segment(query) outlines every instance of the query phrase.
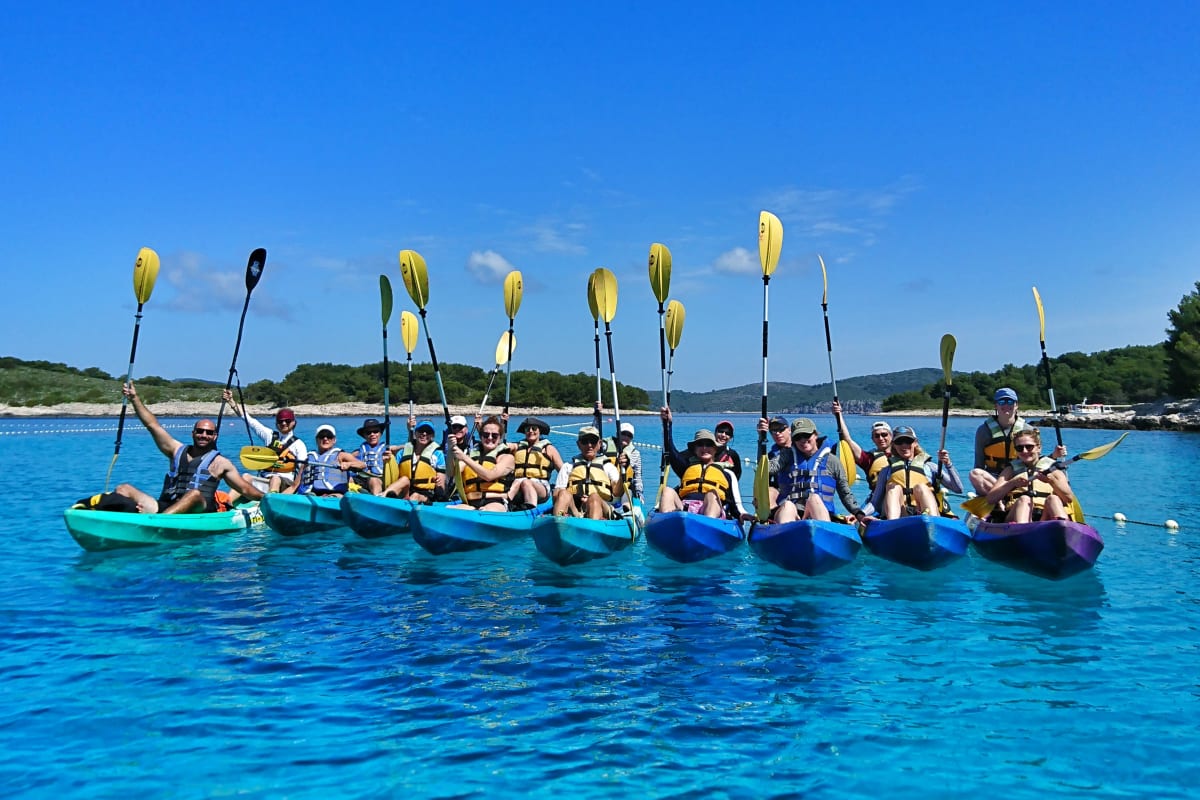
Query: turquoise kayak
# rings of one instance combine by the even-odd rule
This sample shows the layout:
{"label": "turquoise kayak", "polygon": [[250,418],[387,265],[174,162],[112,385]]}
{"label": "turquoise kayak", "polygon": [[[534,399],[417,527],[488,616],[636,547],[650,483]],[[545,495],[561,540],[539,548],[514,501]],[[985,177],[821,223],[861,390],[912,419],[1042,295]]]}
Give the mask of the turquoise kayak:
{"label": "turquoise kayak", "polygon": [[249,503],[230,511],[210,513],[178,514],[144,514],[69,508],[63,514],[68,531],[80,546],[89,551],[97,551],[175,543],[238,531],[263,522],[263,516],[258,503]]}
{"label": "turquoise kayak", "polygon": [[340,506],[344,523],[360,536],[371,539],[387,537],[400,534],[411,535],[411,519],[416,508],[426,508],[406,499],[379,497],[362,493],[350,493],[342,498]]}
{"label": "turquoise kayak", "polygon": [[486,548],[508,541],[528,538],[533,519],[550,510],[552,504],[548,501],[534,508],[521,511],[495,512],[480,511],[470,508],[454,508],[441,504],[420,507],[410,518],[412,536],[421,547],[435,555]]}
{"label": "turquoise kayak", "polygon": [[263,519],[270,528],[285,536],[294,536],[336,529],[346,526],[341,514],[340,497],[272,493],[268,493],[260,503]]}
{"label": "turquoise kayak", "polygon": [[870,522],[866,525],[863,542],[868,551],[886,560],[924,571],[933,570],[965,555],[971,540],[971,534],[965,523],[958,519],[925,515],[923,514]]}
{"label": "turquoise kayak", "polygon": [[739,520],[719,519],[683,511],[651,512],[646,529],[646,538],[649,546],[673,560],[684,563],[696,562],[722,555],[740,546],[745,540],[745,533]]}
{"label": "turquoise kayak", "polygon": [[755,524],[750,531],[749,542],[755,553],[766,560],[789,571],[796,571],[808,576],[816,576],[844,566],[854,560],[863,545],[855,527],[850,525],[823,521],[799,520],[781,524]]}
{"label": "turquoise kayak", "polygon": [[531,530],[535,545],[540,552],[552,561],[561,565],[577,564],[605,557],[627,548],[634,543],[644,529],[645,521],[641,500],[635,500],[632,512],[620,518],[609,520],[595,520],[581,517],[559,516],[546,513],[534,520]]}

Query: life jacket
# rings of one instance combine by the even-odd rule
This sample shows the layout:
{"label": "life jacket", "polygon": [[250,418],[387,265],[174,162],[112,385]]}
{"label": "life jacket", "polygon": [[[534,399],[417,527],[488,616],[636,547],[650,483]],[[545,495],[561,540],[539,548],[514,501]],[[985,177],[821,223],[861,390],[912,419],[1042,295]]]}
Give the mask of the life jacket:
{"label": "life jacket", "polygon": [[696,496],[701,497],[710,491],[714,492],[723,506],[730,496],[731,484],[726,466],[715,464],[706,465],[696,462],[689,465],[682,474],[678,493],[681,499]]}
{"label": "life jacket", "polygon": [[373,447],[364,442],[353,454],[366,464],[365,472],[374,477],[382,477],[384,470],[384,458],[388,450],[387,444],[381,441]]}
{"label": "life jacket", "polygon": [[926,471],[926,465],[930,460],[928,454],[920,453],[910,460],[906,461],[898,457],[889,458],[887,466],[891,469],[888,483],[900,486],[903,491],[905,506],[914,507],[914,486],[931,486],[930,479]]}
{"label": "life jacket", "polygon": [[887,466],[891,456],[886,450],[874,450],[870,452],[872,460],[869,464],[866,471],[867,479],[869,487],[873,490],[875,486],[880,472]]}
{"label": "life jacket", "polygon": [[[1033,517],[1035,521],[1040,519],[1046,501],[1053,493],[1053,487],[1048,481],[1041,479],[1034,479],[1030,485],[1024,489],[1015,491],[1008,496],[1007,500],[1011,501],[1024,495],[1031,496],[1033,503]],[[1056,462],[1052,457],[1043,455],[1029,469],[1018,459],[1010,463],[1014,474],[1026,473],[1030,475],[1046,471],[1053,467]]]}
{"label": "life jacket", "polygon": [[284,439],[278,431],[274,431],[271,442],[267,446],[279,455],[279,459],[269,467],[259,471],[259,477],[268,477],[273,474],[294,472],[297,466],[294,455],[287,453],[288,448],[298,440],[294,434],[290,434]]}
{"label": "life jacket", "polygon": [[826,467],[826,462],[832,451],[830,447],[826,446],[821,448],[809,458],[801,460],[794,446],[792,450],[792,464],[790,469],[777,475],[777,481],[780,501],[790,500],[799,507],[803,507],[810,495],[815,491],[831,515],[834,511],[833,499],[836,488],[836,481]]}
{"label": "life jacket", "polygon": [[[462,475],[463,485],[467,496],[465,501],[478,501],[490,498],[498,498],[506,494],[511,481],[511,473],[498,480],[492,481],[485,480],[463,462],[459,466]],[[506,450],[506,446],[502,443],[492,450],[483,454],[478,446],[471,448],[470,457],[481,466],[490,469],[496,465],[498,456]]]}
{"label": "life jacket", "polygon": [[1015,458],[1016,454],[1011,445],[1012,440],[1015,434],[1029,427],[1021,418],[1016,418],[1011,429],[1007,432],[1000,426],[996,417],[992,416],[985,421],[990,435],[989,443],[983,448],[984,460],[984,469],[997,477],[1009,463]]}
{"label": "life jacket", "polygon": [[173,454],[169,470],[166,474],[160,498],[175,501],[192,489],[199,489],[205,500],[206,508],[212,508],[215,504],[215,494],[221,480],[210,472],[212,463],[219,454],[216,448],[195,459],[187,459],[187,445],[181,445]]}
{"label": "life jacket", "polygon": [[605,464],[611,463],[608,459],[599,457],[590,461],[585,459],[581,456],[576,456],[571,463],[571,470],[568,478],[567,487],[573,496],[581,500],[591,494],[598,494],[607,502],[611,502],[613,498],[612,487],[609,477],[604,468]]}
{"label": "life jacket", "polygon": [[[623,449],[614,438],[610,437],[601,441],[597,457],[610,463],[620,471],[618,459]],[[634,477],[634,471],[631,459],[629,464],[625,467],[623,479],[629,491],[632,492]]]}
{"label": "life jacket", "polygon": [[323,453],[308,452],[308,463],[296,493],[324,494],[334,492],[344,492],[348,490],[349,473],[338,465],[338,457],[342,450],[336,446]]}
{"label": "life jacket", "polygon": [[526,478],[538,480],[548,480],[554,468],[550,458],[545,451],[550,442],[544,439],[540,439],[531,445],[527,440],[518,443],[515,457],[516,465],[513,472],[514,478]]}
{"label": "life jacket", "polygon": [[401,460],[399,466],[399,475],[410,480],[410,491],[414,491],[429,495],[437,489],[436,479],[440,471],[434,457],[440,448],[437,442],[432,442],[420,453],[416,453],[414,444],[409,442],[401,452]]}

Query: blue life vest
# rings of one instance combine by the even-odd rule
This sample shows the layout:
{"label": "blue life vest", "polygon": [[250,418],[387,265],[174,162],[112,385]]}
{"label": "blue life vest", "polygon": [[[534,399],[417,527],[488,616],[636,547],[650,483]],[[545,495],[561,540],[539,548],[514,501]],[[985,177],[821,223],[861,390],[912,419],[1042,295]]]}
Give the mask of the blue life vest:
{"label": "blue life vest", "polygon": [[779,491],[779,501],[790,500],[799,507],[803,507],[810,495],[815,491],[831,515],[834,511],[834,495],[836,488],[836,481],[826,467],[826,461],[832,450],[826,446],[807,459],[801,460],[797,451],[792,447],[792,463],[790,469],[777,473],[777,483]]}
{"label": "blue life vest", "polygon": [[334,447],[324,453],[309,453],[307,466],[297,493],[324,494],[334,492],[344,492],[348,490],[349,473],[338,465],[338,456],[342,452],[341,448]]}
{"label": "blue life vest", "polygon": [[373,477],[382,477],[384,457],[387,452],[387,444],[381,441],[373,447],[364,442],[353,455],[366,464],[366,472]]}
{"label": "blue life vest", "polygon": [[165,477],[160,499],[173,502],[192,489],[199,489],[205,500],[206,507],[212,508],[215,503],[215,493],[221,480],[210,473],[211,464],[220,453],[215,448],[202,456],[194,459],[186,459],[188,445],[181,445],[172,456],[170,468]]}

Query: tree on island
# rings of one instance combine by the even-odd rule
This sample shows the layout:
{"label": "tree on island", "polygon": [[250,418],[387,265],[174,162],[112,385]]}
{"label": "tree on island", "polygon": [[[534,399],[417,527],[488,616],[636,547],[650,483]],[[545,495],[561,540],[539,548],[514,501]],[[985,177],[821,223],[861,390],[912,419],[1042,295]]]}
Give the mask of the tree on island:
{"label": "tree on island", "polygon": [[1167,360],[1167,369],[1170,392],[1178,398],[1190,398],[1200,396],[1200,280],[1193,291],[1182,298],[1177,309],[1167,312],[1171,325],[1167,330],[1168,338],[1165,345]]}

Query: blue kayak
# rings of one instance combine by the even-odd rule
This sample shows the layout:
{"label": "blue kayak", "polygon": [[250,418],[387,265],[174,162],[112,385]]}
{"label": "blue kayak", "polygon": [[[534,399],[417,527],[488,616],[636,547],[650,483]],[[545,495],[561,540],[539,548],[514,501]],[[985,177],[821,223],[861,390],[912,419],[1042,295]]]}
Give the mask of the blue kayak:
{"label": "blue kayak", "polygon": [[964,522],[956,519],[922,514],[902,517],[891,520],[879,520],[868,523],[863,534],[863,543],[870,552],[886,560],[924,571],[933,570],[965,555],[971,540],[971,534]]}
{"label": "blue kayak", "polygon": [[552,504],[548,501],[534,508],[521,511],[495,512],[481,511],[469,508],[455,508],[441,504],[420,507],[417,513],[411,515],[411,529],[413,538],[422,548],[435,555],[486,548],[511,540],[527,538],[535,518],[550,510]]}
{"label": "blue kayak", "polygon": [[400,534],[407,535],[411,534],[411,517],[418,506],[412,501],[405,499],[382,497],[361,493],[350,493],[341,499],[341,513],[346,525],[363,538],[381,538]]}
{"label": "blue kayak", "polygon": [[969,516],[967,525],[972,529],[974,549],[985,558],[1037,576],[1053,580],[1060,580],[1091,568],[1105,546],[1098,531],[1086,524],[1071,521],[1053,520],[1025,523],[988,523]]}
{"label": "blue kayak", "polygon": [[740,546],[745,540],[745,534],[740,521],[731,519],[719,519],[683,511],[651,512],[646,527],[646,539],[650,546],[669,558],[682,563],[690,563],[709,559],[726,553]]}
{"label": "blue kayak", "polygon": [[608,556],[632,545],[644,529],[645,521],[640,500],[635,500],[633,511],[624,517],[610,520],[596,520],[579,517],[557,516],[547,513],[534,520],[531,530],[535,545],[540,552],[555,563],[562,565],[577,564]]}
{"label": "blue kayak", "polygon": [[336,529],[344,526],[340,505],[342,498],[300,494],[268,493],[260,503],[264,520],[269,527],[284,536],[294,536]]}
{"label": "blue kayak", "polygon": [[862,546],[861,540],[854,526],[831,522],[803,520],[779,524],[757,524],[752,527],[748,539],[751,547],[757,555],[782,568],[809,576],[817,576],[846,565],[853,561]]}

